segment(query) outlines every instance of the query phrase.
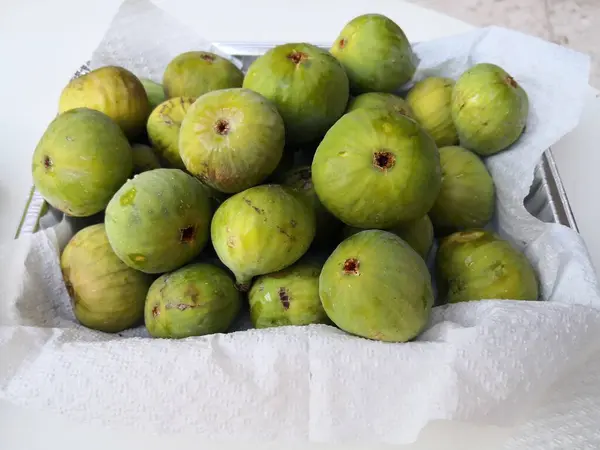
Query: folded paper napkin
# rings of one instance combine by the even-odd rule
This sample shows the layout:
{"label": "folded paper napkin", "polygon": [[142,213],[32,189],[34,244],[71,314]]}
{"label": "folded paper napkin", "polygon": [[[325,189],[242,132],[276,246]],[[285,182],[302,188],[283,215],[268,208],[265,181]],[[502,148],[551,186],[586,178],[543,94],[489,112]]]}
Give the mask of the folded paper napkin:
{"label": "folded paper napkin", "polygon": [[[587,85],[589,62],[585,56],[547,42],[501,28],[494,27],[415,45],[421,62],[416,79],[432,75],[456,77],[473,63],[488,62],[500,64],[522,84],[530,97],[531,111],[526,132],[513,148],[486,160],[497,185],[498,202],[494,225],[500,233],[524,249],[539,274],[544,302],[482,301],[434,308],[430,325],[417,341],[404,344],[381,343],[353,337],[330,326],[285,327],[263,330],[250,330],[179,340],[149,339],[143,328],[111,336],[81,327],[74,319],[59,268],[58,254],[74,231],[66,223],[6,245],[0,252],[4,264],[0,276],[3,300],[0,306],[0,398],[28,407],[61,413],[78,421],[138,429],[151,433],[193,432],[204,438],[330,442],[406,443],[415,440],[420,430],[430,421],[441,419],[519,427],[507,449],[533,448],[554,427],[564,427],[563,439],[588,439],[573,446],[556,444],[539,448],[599,448],[592,441],[598,437],[600,386],[600,288],[583,243],[577,232],[556,224],[541,223],[522,206],[541,154],[578,124]],[[178,53],[195,48],[215,49],[150,2],[126,0],[92,59],[92,68],[111,63],[125,66],[138,75],[158,80],[168,61]],[[526,419],[534,420],[529,425],[518,425]]]}

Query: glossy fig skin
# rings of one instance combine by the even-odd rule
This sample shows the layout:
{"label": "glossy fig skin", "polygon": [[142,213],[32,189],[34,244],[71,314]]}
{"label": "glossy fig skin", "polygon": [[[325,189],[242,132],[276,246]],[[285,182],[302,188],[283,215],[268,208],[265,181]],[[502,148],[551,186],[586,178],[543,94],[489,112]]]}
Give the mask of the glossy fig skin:
{"label": "glossy fig skin", "polygon": [[166,169],[162,168],[141,173],[128,180],[113,197],[107,206],[105,218],[106,230],[111,246],[120,259],[129,266],[146,273],[162,273],[174,270],[189,262],[200,254],[208,241],[212,208],[207,188],[199,181],[179,169]]}
{"label": "glossy fig skin", "polygon": [[[432,223],[427,214],[419,219],[399,224],[386,230],[395,234],[406,241],[425,261],[430,251],[434,240],[434,232]],[[342,232],[345,238],[349,237],[364,230],[363,229],[346,226]]]}
{"label": "glossy fig skin", "polygon": [[350,237],[342,242],[325,262],[319,280],[319,291],[322,304],[329,318],[341,329],[352,334],[372,339],[390,342],[406,342],[416,337],[425,327],[429,319],[434,299],[430,276],[424,261],[405,241],[392,233],[380,230],[365,230]]}
{"label": "glossy fig skin", "polygon": [[289,43],[272,48],[253,62],[250,66],[244,79],[243,87],[255,91],[274,103],[285,122],[286,144],[291,145],[299,145],[320,139],[333,124],[345,111],[349,96],[349,85],[348,78],[341,64],[329,53],[313,45],[306,43]]}
{"label": "glossy fig skin", "polygon": [[275,169],[281,160],[285,143],[285,132],[283,120],[274,105],[260,94],[245,88],[235,88],[215,91],[201,96],[189,109],[181,125],[179,136],[179,153],[187,170],[207,185],[221,192],[230,194],[237,193],[263,182]]}
{"label": "glossy fig skin", "polygon": [[440,77],[428,77],[416,83],[407,95],[406,100],[413,113],[413,116],[434,139],[438,147],[454,145],[459,141],[457,132],[452,119],[451,101],[453,88],[455,83],[452,79]]}
{"label": "glossy fig skin", "polygon": [[233,280],[225,270],[214,265],[203,263],[195,263],[183,267],[175,271],[163,275],[156,279],[149,289],[145,305],[144,315],[146,327],[151,336],[158,338],[172,338],[177,339],[226,332],[237,316],[241,308],[242,301],[241,294],[236,288]]}
{"label": "glossy fig skin", "polygon": [[315,215],[307,202],[290,189],[279,185],[260,185],[234,195],[223,202],[216,211],[211,224],[211,239],[219,259],[234,273],[239,289],[243,291],[249,290],[251,279],[255,276],[275,272],[289,266],[302,257],[312,243],[315,233]]}
{"label": "glossy fig skin", "polygon": [[346,112],[350,112],[360,108],[373,109],[387,108],[387,109],[414,119],[415,118],[412,110],[407,101],[401,97],[391,93],[369,92],[356,96],[350,100]]}
{"label": "glossy fig skin", "polygon": [[319,295],[319,278],[322,264],[307,259],[303,259],[286,269],[257,277],[248,294],[252,324],[257,328],[264,328],[291,325],[305,325],[329,322],[321,303]]}
{"label": "glossy fig skin", "polygon": [[143,85],[139,79],[131,72],[121,67],[115,66],[106,66],[94,70],[71,81],[62,91],[59,102],[59,113],[78,108],[87,108],[99,111],[107,115],[120,126],[129,139],[134,139],[143,132],[145,123],[151,111],[150,103]]}
{"label": "glossy fig skin", "polygon": [[88,217],[100,212],[105,208],[114,194],[131,174],[133,167],[133,158],[131,146],[120,127],[104,113],[87,108],[76,108],[58,115],[49,125],[35,148],[32,158],[32,176],[36,188],[50,205],[70,216],[77,217]]}
{"label": "glossy fig skin", "polygon": [[105,230],[104,224],[97,224],[85,228],[76,233],[63,250],[60,261],[62,274],[73,305],[73,311],[78,321],[88,328],[111,333],[119,332],[137,325],[142,320],[146,295],[153,280],[151,276],[130,268],[117,257],[110,246]]}
{"label": "glossy fig skin", "polygon": [[492,232],[481,230],[471,230],[454,233],[441,241],[436,260],[436,277],[438,290],[440,297],[450,303],[481,300],[486,299],[537,300],[539,296],[538,280],[535,271],[523,253],[516,249],[507,241],[502,239]]}
{"label": "glossy fig skin", "polygon": [[495,207],[495,187],[494,182],[485,165],[477,155],[470,151],[458,146],[450,146],[439,149],[442,172],[442,183],[440,192],[429,214],[438,234],[447,234],[454,231],[477,228],[483,228],[492,218]]}
{"label": "glossy fig skin", "polygon": [[387,17],[380,14],[366,14],[354,18],[346,24],[334,42],[330,50],[331,54],[342,63],[350,80],[351,90],[356,93],[373,92],[393,92],[412,79],[418,65],[418,61],[404,32],[396,23]]}
{"label": "glossy fig skin", "polygon": [[413,120],[386,110],[359,109],[344,115],[328,132],[316,151],[312,164],[312,180],[319,199],[328,210],[347,225],[366,229],[371,228],[384,229],[392,227],[399,223],[417,219],[427,214],[438,194],[441,181],[441,173],[438,150],[432,138]]}
{"label": "glossy fig skin", "polygon": [[452,117],[460,139],[460,145],[483,156],[493,155],[505,149],[517,141],[525,129],[529,111],[529,102],[527,94],[517,81],[499,66],[488,63],[481,63],[472,67],[462,74],[456,83],[452,92]]}
{"label": "glossy fig skin", "polygon": [[189,51],[176,56],[166,67],[163,77],[163,86],[167,98],[180,97],[191,97],[195,99],[206,93],[217,90],[240,87],[242,86],[244,76],[241,70],[229,60],[211,52],[199,51]]}

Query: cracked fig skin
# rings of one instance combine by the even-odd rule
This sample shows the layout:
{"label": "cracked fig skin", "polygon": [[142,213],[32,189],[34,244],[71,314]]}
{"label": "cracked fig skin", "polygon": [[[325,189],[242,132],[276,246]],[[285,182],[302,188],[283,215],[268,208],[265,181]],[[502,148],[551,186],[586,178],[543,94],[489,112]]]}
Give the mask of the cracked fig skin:
{"label": "cracked fig skin", "polygon": [[207,185],[221,192],[232,194],[242,191],[263,182],[275,169],[281,160],[285,143],[285,134],[283,120],[274,105],[259,94],[248,89],[236,88],[210,92],[200,97],[189,109],[181,125],[179,136],[179,150],[181,158],[187,170]]}
{"label": "cracked fig skin", "polygon": [[225,270],[211,264],[203,263],[197,263],[188,265],[168,274],[164,274],[154,281],[148,292],[144,311],[145,325],[151,336],[158,338],[183,338],[225,332],[229,328],[241,309],[241,293],[237,290],[231,277]]}
{"label": "cracked fig skin", "polygon": [[76,233],[63,250],[60,260],[61,269],[67,290],[71,299],[75,316],[80,323],[89,328],[106,332],[119,332],[136,325],[142,320],[146,295],[152,282],[152,277],[129,267],[118,258],[113,251],[106,236],[104,224],[97,224],[85,228]]}
{"label": "cracked fig skin", "polygon": [[214,248],[220,260],[234,273],[239,290],[248,290],[251,279],[255,276],[278,271],[296,262],[308,249],[315,235],[315,217],[313,211],[305,201],[290,189],[279,185],[260,185],[236,194],[224,201],[216,211],[211,224],[211,237]]}
{"label": "cracked fig skin", "polygon": [[337,247],[324,264],[319,280],[319,291],[322,304],[329,318],[340,328],[349,333],[371,339],[392,342],[406,342],[416,337],[424,328],[428,322],[434,300],[430,275],[423,259],[402,239],[390,232],[379,230],[365,230],[346,239]]}
{"label": "cracked fig skin", "polygon": [[481,63],[472,67],[462,74],[457,81],[453,90],[451,103],[452,111],[452,117],[460,139],[460,145],[483,156],[493,155],[505,149],[517,141],[525,129],[529,110],[528,96],[521,86],[507,72],[497,65],[486,63]]}
{"label": "cracked fig skin", "polygon": [[407,221],[419,219],[427,213],[437,197],[441,182],[441,173],[438,149],[433,140],[414,120],[383,109],[359,109],[344,115],[328,132],[316,151],[312,164],[312,181],[318,197],[325,207],[346,224],[354,227],[386,229]]}
{"label": "cracked fig skin", "polygon": [[212,209],[207,188],[193,177],[178,169],[166,169],[162,168],[144,172],[127,181],[113,197],[106,208],[105,220],[106,230],[112,248],[122,261],[131,267],[147,273],[164,273],[178,268],[192,260],[201,252],[208,240]]}
{"label": "cracked fig skin", "polygon": [[436,260],[436,280],[440,297],[450,303],[488,299],[537,300],[539,295],[536,273],[525,255],[515,248],[507,241],[490,232],[482,230],[472,230],[453,233],[441,241]]}

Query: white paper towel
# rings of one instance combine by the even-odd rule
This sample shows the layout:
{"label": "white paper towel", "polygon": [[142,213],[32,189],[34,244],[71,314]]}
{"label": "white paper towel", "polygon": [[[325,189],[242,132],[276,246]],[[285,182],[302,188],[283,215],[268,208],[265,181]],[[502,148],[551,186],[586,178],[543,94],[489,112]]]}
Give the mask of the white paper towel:
{"label": "white paper towel", "polygon": [[[589,60],[584,56],[547,42],[495,27],[415,46],[422,62],[416,78],[436,74],[455,78],[470,65],[480,62],[499,63],[521,83],[530,96],[531,110],[527,130],[514,148],[486,160],[497,184],[498,199],[495,223],[501,233],[523,247],[539,273],[545,302],[488,301],[435,308],[429,328],[415,343],[391,344],[358,339],[327,325],[243,331],[174,341],[149,339],[143,328],[113,335],[91,331],[75,323],[58,265],[58,254],[72,233],[68,223],[6,245],[0,253],[0,261],[11,261],[0,274],[4,299],[0,306],[0,397],[22,406],[59,412],[78,421],[139,429],[149,433],[191,432],[210,439],[407,443],[413,441],[428,422],[441,419],[510,426],[533,416],[533,425],[520,425],[508,449],[533,448],[553,424],[553,415],[570,405],[564,435],[571,448],[598,448],[600,437],[585,422],[599,415],[600,408],[589,406],[600,397],[600,350],[600,289],[583,243],[574,231],[558,225],[542,223],[528,214],[522,204],[541,153],[577,124],[587,83]],[[94,56],[91,65],[120,64],[142,76],[158,79],[167,62],[180,51],[206,47],[207,43],[146,1],[126,1]]]}

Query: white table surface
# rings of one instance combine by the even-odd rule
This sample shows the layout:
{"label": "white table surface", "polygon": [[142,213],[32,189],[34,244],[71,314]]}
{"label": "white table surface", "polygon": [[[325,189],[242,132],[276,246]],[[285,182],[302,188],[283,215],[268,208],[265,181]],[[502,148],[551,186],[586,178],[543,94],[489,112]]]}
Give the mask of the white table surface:
{"label": "white table surface", "polygon": [[[31,185],[30,165],[31,153],[45,128],[55,115],[60,91],[75,69],[91,55],[121,0],[49,0],[0,1],[0,54],[2,58],[0,75],[0,243],[13,238]],[[365,12],[379,12],[390,16],[402,26],[411,40],[425,40],[470,30],[470,25],[398,0],[305,0],[288,3],[284,0],[231,0],[222,3],[197,0],[156,0],[157,3],[181,20],[193,26],[206,38],[213,41],[332,41],[347,20]],[[149,450],[169,447],[178,449],[229,448],[222,445],[202,445],[195,437],[179,436],[174,440],[163,437],[141,436],[130,430],[107,430],[71,423],[61,417],[17,408],[0,401],[0,443],[3,450],[128,448]],[[597,145],[600,139],[600,101],[595,90],[591,90],[580,126],[553,148],[579,227],[596,265],[600,268],[600,233],[594,231],[600,217],[600,208],[595,207],[600,191],[600,177],[597,173],[600,161]],[[426,429],[417,443],[402,449],[498,449],[510,430],[475,427],[462,424],[436,423]],[[230,448],[256,448],[253,444],[243,443]],[[277,447],[260,445],[264,450]],[[389,447],[356,447],[373,449]],[[309,448],[295,445],[292,449]]]}

